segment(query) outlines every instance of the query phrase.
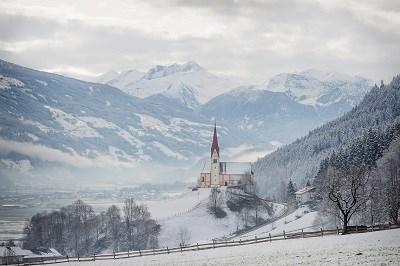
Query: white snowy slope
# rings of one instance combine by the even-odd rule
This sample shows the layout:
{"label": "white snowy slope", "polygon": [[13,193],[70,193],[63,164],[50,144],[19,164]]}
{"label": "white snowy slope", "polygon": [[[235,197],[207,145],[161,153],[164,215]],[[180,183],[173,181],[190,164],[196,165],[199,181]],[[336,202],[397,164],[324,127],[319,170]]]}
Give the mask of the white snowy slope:
{"label": "white snowy slope", "polygon": [[304,232],[311,231],[316,231],[324,226],[318,223],[318,212],[314,211],[310,211],[309,207],[301,207],[294,212],[272,223],[263,226],[255,230],[243,235],[236,237],[237,240],[242,239],[248,239],[256,237],[267,237],[269,234],[274,235],[282,234],[283,232],[290,233],[298,231],[304,230]]}
{"label": "white snowy slope", "polygon": [[[159,238],[159,245],[165,247],[178,246],[180,242],[177,236],[180,229],[183,228],[190,233],[190,238],[189,243],[197,243],[208,242],[214,239],[230,235],[239,229],[243,229],[243,225],[236,212],[232,212],[224,205],[223,207],[227,215],[223,218],[216,218],[208,213],[208,196],[210,189],[200,189],[200,201],[191,209],[185,212],[180,213],[168,218],[159,220],[161,227],[161,232]],[[275,215],[279,216],[283,211],[282,205],[278,204],[274,204]],[[264,219],[271,218],[266,211],[260,211],[260,216]],[[175,208],[171,204],[170,208]]]}
{"label": "white snowy slope", "polygon": [[96,80],[99,82],[106,83],[116,87],[134,96],[144,98],[156,94],[163,94],[168,97],[178,99],[184,102],[189,96],[195,98],[198,103],[204,103],[210,99],[231,89],[240,85],[240,82],[234,81],[216,76],[210,73],[193,61],[183,64],[174,64],[167,66],[162,66],[158,65],[148,71],[144,74],[134,70],[132,70],[135,74],[128,74],[125,72],[115,77],[111,75],[112,79],[107,81],[103,78]]}
{"label": "white snowy slope", "polygon": [[315,106],[326,106],[343,101],[353,106],[365,95],[373,84],[371,81],[359,76],[351,76],[343,74],[331,72],[325,72],[312,69],[301,72],[285,73],[276,75],[268,81],[265,82],[263,86],[268,90],[276,92],[284,92],[299,102],[303,104]]}
{"label": "white snowy slope", "polygon": [[173,265],[357,265],[400,265],[400,229],[393,230],[381,231],[367,233],[344,235],[331,235],[327,236],[302,239],[285,240],[241,246],[222,248],[200,251],[167,254],[127,259],[99,261],[91,262],[79,262],[67,263],[72,266],[101,265]]}

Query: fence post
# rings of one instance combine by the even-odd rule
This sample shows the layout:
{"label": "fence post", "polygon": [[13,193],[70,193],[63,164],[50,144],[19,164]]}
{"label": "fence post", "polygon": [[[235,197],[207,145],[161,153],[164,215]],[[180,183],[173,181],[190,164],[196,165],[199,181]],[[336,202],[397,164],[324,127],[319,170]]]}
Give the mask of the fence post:
{"label": "fence post", "polygon": [[167,245],[167,254],[169,254],[169,249]]}
{"label": "fence post", "polygon": [[199,244],[197,242],[197,248],[199,251]]}
{"label": "fence post", "polygon": [[140,256],[142,256],[141,251],[139,248],[139,252]]}
{"label": "fence post", "polygon": [[320,231],[321,229],[321,236],[323,236],[323,228],[321,227]]}
{"label": "fence post", "polygon": [[270,242],[272,242],[271,235],[269,232],[269,238]]}
{"label": "fence post", "polygon": [[115,260],[115,251],[113,251],[113,256]]}
{"label": "fence post", "polygon": [[180,249],[182,253],[182,244],[180,242]]}
{"label": "fence post", "polygon": [[356,232],[358,232],[358,225],[356,225]]}
{"label": "fence post", "polygon": [[67,254],[67,260],[69,263],[69,256]]}
{"label": "fence post", "polygon": [[256,235],[255,238],[256,244],[258,240]]}
{"label": "fence post", "polygon": [[95,258],[96,256],[94,252],[93,257],[93,261],[95,261]]}
{"label": "fence post", "polygon": [[213,248],[215,248],[215,240],[213,238]]}
{"label": "fence post", "polygon": [[80,260],[79,253],[77,254],[78,256],[78,263]]}
{"label": "fence post", "polygon": [[127,252],[128,258],[130,257],[129,248]]}
{"label": "fence post", "polygon": [[304,238],[304,231],[302,227],[302,230],[301,235],[302,233],[302,238]]}
{"label": "fence post", "polygon": [[372,223],[371,228],[372,233],[374,230],[374,225]]}
{"label": "fence post", "polygon": [[339,227],[337,225],[337,233],[339,236]]}
{"label": "fence post", "polygon": [[286,234],[284,229],[283,232],[284,238],[286,241]]}

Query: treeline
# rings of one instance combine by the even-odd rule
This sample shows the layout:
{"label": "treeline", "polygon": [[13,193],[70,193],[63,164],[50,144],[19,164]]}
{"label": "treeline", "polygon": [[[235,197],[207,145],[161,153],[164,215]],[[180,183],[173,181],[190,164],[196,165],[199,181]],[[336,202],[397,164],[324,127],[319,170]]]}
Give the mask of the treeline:
{"label": "treeline", "polygon": [[282,196],[290,179],[301,187],[309,180],[311,182],[319,170],[320,163],[334,151],[348,145],[355,139],[362,135],[369,128],[381,130],[394,123],[395,119],[400,116],[400,76],[397,76],[387,85],[374,86],[370,92],[366,95],[361,103],[343,116],[316,129],[311,131],[308,135],[297,140],[291,144],[284,146],[276,151],[257,161],[254,166],[258,185],[261,193],[270,197],[274,197],[279,200]]}
{"label": "treeline", "polygon": [[332,153],[327,159],[323,160],[314,181],[321,204],[321,209],[339,219],[343,224],[345,230],[352,221],[358,224],[369,224],[389,222],[399,224],[400,198],[400,118],[382,130],[378,128],[368,130],[361,136],[355,139],[348,145]]}
{"label": "treeline", "polygon": [[121,251],[134,250],[158,247],[158,237],[160,230],[160,225],[152,218],[150,213],[145,205],[137,203],[131,198],[125,200],[122,210],[115,205],[110,206],[106,211],[96,214],[91,206],[79,200],[57,211],[37,213],[33,216],[25,226],[26,239],[24,242],[24,248],[33,249],[40,247],[54,248],[65,255],[72,255],[77,256],[97,254],[103,251]]}

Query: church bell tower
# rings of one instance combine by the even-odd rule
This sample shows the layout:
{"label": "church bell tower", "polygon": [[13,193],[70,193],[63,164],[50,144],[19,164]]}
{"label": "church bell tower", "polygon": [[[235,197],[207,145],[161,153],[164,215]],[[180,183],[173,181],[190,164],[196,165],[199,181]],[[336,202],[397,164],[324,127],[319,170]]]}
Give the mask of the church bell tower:
{"label": "church bell tower", "polygon": [[215,122],[214,128],[212,144],[211,149],[211,186],[218,186],[219,184],[219,177],[220,173],[219,160],[220,159],[219,152],[219,148],[217,134],[216,124]]}

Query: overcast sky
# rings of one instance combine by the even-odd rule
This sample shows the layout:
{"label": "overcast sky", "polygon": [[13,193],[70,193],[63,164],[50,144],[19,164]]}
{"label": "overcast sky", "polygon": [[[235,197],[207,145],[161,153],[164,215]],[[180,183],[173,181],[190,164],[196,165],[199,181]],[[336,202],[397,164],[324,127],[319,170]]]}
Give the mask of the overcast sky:
{"label": "overcast sky", "polygon": [[210,71],[218,74],[229,75],[259,83],[277,73],[303,70],[311,68],[361,75],[374,80],[389,80],[395,74],[400,73],[400,1],[374,1],[364,0],[348,1],[332,0],[288,1],[180,0],[138,1],[126,0],[96,1],[86,0],[70,1],[0,0],[0,58],[33,68],[79,76],[93,76],[109,70],[137,69],[144,71],[157,64],[168,64],[195,61]]}

